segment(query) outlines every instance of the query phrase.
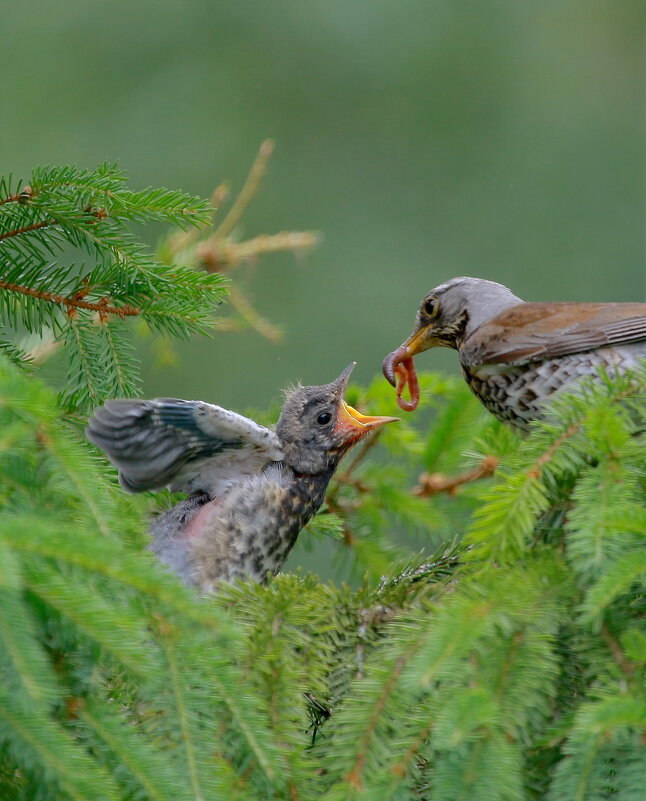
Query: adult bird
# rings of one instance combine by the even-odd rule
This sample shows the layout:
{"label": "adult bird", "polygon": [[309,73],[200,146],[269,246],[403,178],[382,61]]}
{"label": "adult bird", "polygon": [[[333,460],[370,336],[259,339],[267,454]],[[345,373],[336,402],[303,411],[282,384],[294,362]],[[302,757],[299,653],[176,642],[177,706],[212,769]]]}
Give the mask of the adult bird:
{"label": "adult bird", "polygon": [[334,382],[321,386],[300,386],[288,391],[275,431],[231,411],[205,402],[174,399],[108,401],[96,411],[86,430],[89,440],[105,452],[119,472],[120,483],[130,493],[167,488],[188,493],[190,497],[154,519],[150,527],[152,551],[187,584],[197,586],[202,593],[212,592],[218,583],[246,576],[261,582],[280,570],[300,531],[320,507],[329,482],[342,456],[366,435],[396,418],[363,415],[346,403],[343,397],[354,362]]}
{"label": "adult bird", "polygon": [[[605,367],[610,373],[623,372],[637,366],[640,359],[646,359],[646,303],[526,303],[501,284],[478,278],[458,277],[440,285],[425,295],[418,310],[415,328],[403,344],[384,359],[383,368],[386,378],[396,387],[400,408],[411,411],[416,408],[420,393],[412,357],[430,348],[440,346],[457,349],[465,380],[476,396],[497,418],[521,431],[528,430],[530,422],[541,415],[542,406],[552,394],[586,376],[595,375],[597,367]],[[407,385],[410,393],[410,402],[401,397]]]}

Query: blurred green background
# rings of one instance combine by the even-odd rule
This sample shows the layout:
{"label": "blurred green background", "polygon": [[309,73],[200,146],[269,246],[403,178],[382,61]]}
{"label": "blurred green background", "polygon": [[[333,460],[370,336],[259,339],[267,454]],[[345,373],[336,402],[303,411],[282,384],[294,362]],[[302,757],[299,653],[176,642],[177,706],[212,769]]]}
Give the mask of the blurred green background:
{"label": "blurred green background", "polygon": [[[163,185],[207,196],[225,178],[239,188],[262,139],[274,137],[277,147],[261,191],[244,218],[243,236],[292,229],[316,229],[323,233],[323,244],[301,261],[286,253],[263,258],[250,286],[258,310],[286,328],[284,342],[273,345],[251,330],[180,345],[180,363],[172,368],[145,367],[145,394],[203,398],[234,408],[265,407],[288,382],[326,383],[352,359],[359,362],[354,378],[365,384],[379,371],[381,360],[409,331],[419,299],[427,289],[457,274],[475,275],[500,281],[530,300],[644,300],[644,0],[456,0],[395,2],[386,0],[237,0],[233,2],[162,0],[23,0],[2,3],[0,172],[27,177],[33,165],[72,163],[89,168],[104,160],[118,160],[135,186]],[[420,369],[458,369],[453,353],[435,351],[419,359]]]}
{"label": "blurred green background", "polygon": [[[408,334],[418,301],[426,290],[457,274],[477,275],[504,282],[531,300],[644,300],[644,3],[640,0],[483,0],[435,2],[244,0],[228,3],[199,0],[51,0],[47,1],[2,3],[3,122],[0,128],[0,171],[26,177],[36,163],[69,163],[91,168],[103,159],[120,161],[135,186],[164,185],[206,195],[224,178],[239,187],[262,139],[274,137],[277,147],[261,192],[244,218],[244,236],[289,229],[317,229],[325,236],[322,245],[300,262],[287,253],[264,258],[250,287],[257,308],[287,329],[283,344],[270,344],[251,331],[194,342],[181,349],[182,364],[168,371],[146,370],[146,392],[207,398],[231,406],[265,405],[284,384],[297,378],[311,384],[331,380],[352,358],[359,362],[355,377],[364,383],[378,371],[382,357]],[[419,360],[422,368],[456,369],[454,354],[435,352]]]}

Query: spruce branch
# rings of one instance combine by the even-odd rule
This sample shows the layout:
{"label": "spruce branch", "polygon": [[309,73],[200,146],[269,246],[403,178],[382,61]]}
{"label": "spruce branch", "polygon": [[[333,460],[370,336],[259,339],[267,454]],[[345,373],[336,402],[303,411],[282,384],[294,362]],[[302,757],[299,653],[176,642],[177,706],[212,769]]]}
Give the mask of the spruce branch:
{"label": "spruce branch", "polygon": [[111,306],[107,297],[102,297],[98,302],[92,302],[82,299],[91,291],[88,286],[69,297],[50,292],[39,290],[33,287],[24,286],[0,280],[0,288],[9,291],[35,298],[51,303],[66,307],[67,316],[73,316],[76,310],[82,309],[97,312],[100,321],[105,322],[110,314],[124,319],[131,316],[138,316],[141,310],[127,304],[121,306]]}
{"label": "spruce branch", "polygon": [[549,466],[559,449],[570,439],[579,432],[585,421],[580,419],[575,421],[561,434],[557,437],[554,441],[534,462],[527,471],[527,478],[531,480],[539,480],[544,469]]}
{"label": "spruce branch", "polygon": [[[161,221],[182,227],[204,224],[210,217],[207,203],[179,191],[151,188],[138,191],[129,190],[124,174],[113,165],[104,164],[93,170],[80,170],[74,167],[47,167],[35,169],[29,186],[14,192],[8,179],[0,183],[0,282],[0,321],[15,338],[22,327],[42,339],[37,351],[39,363],[60,349],[66,352],[69,382],[61,396],[70,410],[80,410],[114,395],[132,395],[138,387],[136,360],[125,340],[127,319],[138,317],[159,333],[182,338],[212,331],[214,312],[226,291],[222,277],[159,261],[127,229],[130,222]],[[91,267],[65,261],[67,244],[90,255]]]}
{"label": "spruce branch", "polygon": [[157,744],[143,740],[129,720],[122,720],[116,716],[108,703],[94,699],[77,699],[75,714],[118,759],[118,763],[137,783],[137,790],[142,789],[151,801],[195,801],[197,796],[187,794],[183,778]]}
{"label": "spruce branch", "polygon": [[44,220],[39,222],[24,226],[20,228],[9,230],[0,234],[0,241],[4,240],[41,229],[50,227],[57,224],[56,220]]}
{"label": "spruce branch", "polygon": [[453,495],[457,492],[458,488],[469,483],[493,476],[499,463],[498,459],[493,456],[485,456],[479,465],[460,475],[449,478],[440,473],[422,473],[419,477],[417,486],[413,488],[412,494],[421,497],[428,497],[442,493]]}
{"label": "spruce branch", "polygon": [[635,671],[634,667],[626,656],[618,641],[605,623],[601,627],[600,632],[603,639],[611,653],[615,661],[629,681],[634,678]]}
{"label": "spruce branch", "polygon": [[[5,197],[0,197],[0,205],[17,202],[20,203],[26,203],[32,196],[32,189],[28,186],[24,186],[23,188],[13,194],[9,194]],[[0,181],[0,193],[5,187],[4,181]]]}
{"label": "spruce branch", "polygon": [[[33,370],[38,361],[32,350],[27,349],[13,344],[9,342],[0,340],[0,355],[5,357],[22,370]],[[0,327],[0,334],[2,330]]]}
{"label": "spruce branch", "polygon": [[182,742],[184,747],[186,764],[191,787],[196,801],[205,801],[205,796],[202,789],[200,774],[198,768],[196,754],[196,745],[193,732],[189,722],[190,716],[190,710],[186,701],[184,685],[181,679],[174,646],[167,637],[162,639],[166,659],[169,670],[170,686],[177,710]]}
{"label": "spruce branch", "polygon": [[349,772],[345,778],[348,784],[359,791],[363,784],[363,772],[367,757],[367,752],[376,731],[377,726],[381,723],[381,714],[394,690],[406,666],[419,649],[421,643],[414,643],[409,649],[397,659],[388,672],[388,677],[383,689],[374,701],[374,705],[366,728],[359,743],[358,748]]}
{"label": "spruce branch", "polygon": [[[646,384],[641,370],[612,381],[602,374],[597,381],[583,382],[579,393],[555,399],[551,405],[548,419],[535,424],[525,447],[501,469],[497,472],[498,480],[493,486],[486,503],[478,509],[468,535],[468,542],[480,546],[471,552],[470,559],[486,558],[501,562],[518,557],[531,543],[539,516],[547,513],[560,484],[568,493],[591,460],[597,458],[599,448],[606,453],[606,463],[613,456],[603,441],[611,435],[607,427],[619,422],[619,431],[624,430],[624,441],[631,440],[627,428],[634,425],[625,407],[632,409],[636,419],[643,415],[643,395]],[[588,440],[597,432],[600,442],[592,447]]]}
{"label": "spruce branch", "polygon": [[[332,487],[325,513],[314,520],[309,530],[352,539],[355,587],[309,575],[283,573],[264,586],[241,582],[199,599],[142,550],[150,500],[118,491],[43,381],[18,366],[48,326],[63,340],[71,365],[64,391],[75,409],[98,401],[108,384],[122,394],[136,391],[137,374],[127,324],[119,315],[53,302],[42,295],[137,308],[147,325],[180,336],[205,324],[223,289],[221,276],[193,270],[180,258],[167,265],[150,256],[120,225],[140,214],[188,217],[186,203],[173,194],[131,193],[119,171],[107,167],[86,173],[61,167],[36,174],[37,193],[20,199],[19,189],[0,179],[0,231],[19,229],[52,217],[48,209],[58,204],[60,225],[0,240],[0,281],[36,290],[41,297],[0,288],[0,312],[9,329],[0,346],[0,701],[0,797],[217,801],[221,799],[349,799],[559,801],[588,798],[643,798],[646,662],[644,619],[646,448],[646,371],[598,381],[558,400],[523,442],[488,421],[458,380],[433,374],[419,376],[431,408],[427,417],[408,418],[356,452]],[[385,415],[393,412],[390,388],[381,379],[366,390],[348,388],[349,403]],[[59,245],[74,239],[91,255],[91,268],[65,263]],[[411,477],[423,470],[443,476],[439,492],[410,493]],[[11,345],[11,324],[31,330],[32,344]],[[393,532],[417,538],[418,555],[394,541]],[[495,480],[481,483],[475,473],[497,461]],[[200,231],[185,234],[192,248],[200,242]],[[445,541],[467,529],[466,541]]]}

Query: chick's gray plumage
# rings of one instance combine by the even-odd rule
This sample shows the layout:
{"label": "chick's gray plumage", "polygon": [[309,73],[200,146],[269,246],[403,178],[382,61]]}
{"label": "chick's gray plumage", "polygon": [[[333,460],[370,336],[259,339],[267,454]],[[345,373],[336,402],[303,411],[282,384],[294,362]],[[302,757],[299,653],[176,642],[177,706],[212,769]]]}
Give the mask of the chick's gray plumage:
{"label": "chick's gray plumage", "polygon": [[280,570],[300,531],[320,507],[333,472],[345,451],[369,431],[393,418],[367,418],[344,404],[343,395],[353,364],[336,380],[324,386],[298,387],[288,393],[275,432],[233,412],[200,402],[165,399],[150,401],[110,401],[95,413],[86,430],[89,439],[104,450],[118,470],[122,485],[132,492],[159,488],[165,484],[193,495],[156,518],[151,525],[151,550],[188,584],[196,585],[203,592],[211,592],[220,581],[230,581],[245,575],[261,582]]}
{"label": "chick's gray plumage", "polygon": [[[646,303],[525,303],[501,283],[461,276],[432,289],[423,299],[418,310],[415,329],[408,339],[384,359],[384,374],[393,383],[400,374],[399,397],[406,383],[412,388],[417,386],[411,357],[432,347],[441,346],[457,349],[465,379],[480,401],[498,418],[521,431],[527,431],[531,421],[541,416],[545,402],[555,393],[583,378],[595,375],[598,368],[603,367],[611,374],[634,369],[646,356]],[[415,409],[416,399],[411,403],[400,401],[402,408]]]}
{"label": "chick's gray plumage", "polygon": [[[187,578],[189,583],[199,586],[202,592],[212,592],[220,581],[231,581],[244,575],[261,582],[279,571],[293,546],[300,531],[320,507],[335,467],[317,474],[300,474],[284,463],[271,463],[258,476],[234,485],[222,499],[208,501],[193,512],[179,542],[171,537],[161,541],[155,524],[153,551],[174,570]],[[192,545],[186,547],[187,539]]]}

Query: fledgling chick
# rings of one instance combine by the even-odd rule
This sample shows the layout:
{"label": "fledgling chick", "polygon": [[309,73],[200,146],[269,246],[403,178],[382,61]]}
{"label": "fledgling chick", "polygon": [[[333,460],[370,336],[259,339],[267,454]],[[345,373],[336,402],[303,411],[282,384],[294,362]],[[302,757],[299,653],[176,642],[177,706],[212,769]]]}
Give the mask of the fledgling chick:
{"label": "fledgling chick", "polygon": [[97,410],[85,430],[89,439],[106,453],[119,472],[120,484],[132,492],[169,488],[189,493],[190,497],[154,519],[150,528],[153,552],[188,584],[197,586],[202,593],[212,592],[218,583],[246,576],[261,582],[280,570],[300,531],[321,506],[329,482],[343,455],[368,433],[398,418],[365,416],[350,406],[342,399],[354,362],[332,383],[321,386],[299,387],[288,392],[275,432],[233,412],[205,402],[170,399],[109,401]]}

